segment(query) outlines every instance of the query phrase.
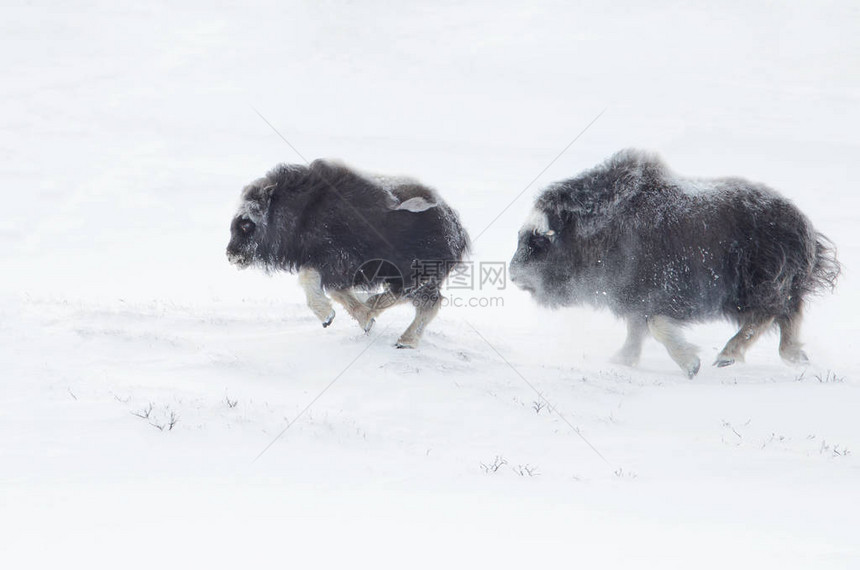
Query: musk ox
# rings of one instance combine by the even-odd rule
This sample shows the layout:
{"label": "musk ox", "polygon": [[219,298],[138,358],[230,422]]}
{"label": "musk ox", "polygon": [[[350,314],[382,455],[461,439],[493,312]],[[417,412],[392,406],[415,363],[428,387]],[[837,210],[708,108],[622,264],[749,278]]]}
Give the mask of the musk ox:
{"label": "musk ox", "polygon": [[[380,312],[397,303],[411,300],[416,310],[415,319],[397,341],[397,348],[412,348],[417,345],[426,326],[437,314],[441,303],[440,286],[450,270],[467,252],[469,241],[455,211],[446,204],[435,191],[413,180],[363,175],[343,164],[318,159],[309,165],[280,165],[243,189],[239,209],[231,223],[231,238],[226,250],[229,261],[240,268],[255,266],[270,272],[279,271],[298,272],[309,306],[326,328],[336,315],[327,293],[345,308],[365,331],[369,331]],[[357,290],[372,293],[381,290],[363,301],[355,294]],[[422,271],[422,264],[432,264],[436,271]]]}
{"label": "musk ox", "polygon": [[775,322],[780,331],[779,355],[789,363],[807,362],[798,337],[803,306],[810,294],[834,287],[840,268],[831,244],[790,201],[763,185],[736,178],[706,180],[677,177],[655,155],[627,149],[574,178],[550,185],[537,198],[535,208],[518,235],[518,248],[510,264],[511,280],[542,304],[553,307],[584,303],[607,308],[627,322],[627,339],[614,360],[632,366],[638,362],[644,337],[650,332],[691,379],[701,367],[696,348],[684,339],[680,326],[724,317],[741,327],[717,356],[715,366],[726,366],[742,360],[746,349]]}

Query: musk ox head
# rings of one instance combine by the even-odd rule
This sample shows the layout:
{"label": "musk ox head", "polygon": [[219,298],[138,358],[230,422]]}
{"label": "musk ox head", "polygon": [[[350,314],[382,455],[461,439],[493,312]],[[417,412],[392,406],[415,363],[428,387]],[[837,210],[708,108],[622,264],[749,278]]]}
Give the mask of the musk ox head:
{"label": "musk ox head", "polygon": [[276,186],[269,178],[261,178],[245,187],[242,192],[239,207],[231,223],[231,238],[226,250],[228,261],[242,270],[253,264],[257,259],[257,251],[268,230],[268,212],[273,192]]}
{"label": "musk ox head", "polygon": [[548,214],[545,210],[536,207],[520,230],[518,236],[518,247],[510,263],[509,269],[511,281],[520,288],[532,294],[539,303],[552,306],[564,304],[569,293],[569,277],[564,274],[565,260],[560,238],[562,228],[561,220]]}

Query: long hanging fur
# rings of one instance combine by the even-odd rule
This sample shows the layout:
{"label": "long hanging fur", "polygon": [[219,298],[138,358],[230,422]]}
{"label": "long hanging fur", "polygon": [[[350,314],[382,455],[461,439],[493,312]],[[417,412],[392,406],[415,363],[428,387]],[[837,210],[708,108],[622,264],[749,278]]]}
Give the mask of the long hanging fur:
{"label": "long hanging fur", "polygon": [[738,323],[767,318],[790,319],[798,314],[809,295],[833,288],[841,270],[832,243],[814,229],[809,220],[787,199],[763,185],[736,178],[706,180],[677,177],[653,154],[627,149],[577,176],[550,186],[538,197],[532,219],[520,232],[518,249],[511,263],[511,272],[520,285],[533,292],[539,302],[552,306],[586,303],[607,307],[621,317],[664,315],[685,323],[723,317]]}
{"label": "long hanging fur", "polygon": [[[227,251],[231,261],[241,266],[255,265],[270,271],[295,271],[307,267],[318,270],[325,288],[344,289],[356,286],[370,288],[383,284],[405,294],[418,290],[430,280],[436,283],[444,279],[451,267],[462,259],[469,247],[468,237],[455,211],[447,205],[435,191],[413,180],[367,176],[337,162],[318,160],[308,165],[279,165],[243,190],[239,211],[233,221],[232,236]],[[370,276],[358,270],[373,260],[383,260],[403,278],[399,281],[384,271]],[[429,277],[415,268],[426,262],[439,263],[439,271]],[[243,228],[254,228],[249,234]]]}

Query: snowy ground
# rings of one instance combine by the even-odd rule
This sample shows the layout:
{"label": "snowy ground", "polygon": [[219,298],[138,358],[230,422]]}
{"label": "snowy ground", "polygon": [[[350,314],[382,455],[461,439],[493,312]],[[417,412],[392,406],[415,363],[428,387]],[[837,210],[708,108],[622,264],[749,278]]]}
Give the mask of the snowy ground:
{"label": "snowy ground", "polygon": [[[582,6],[566,2],[516,6],[329,2],[192,4],[144,3],[6,4],[0,9],[5,80],[0,88],[0,172],[5,206],[0,213],[0,551],[9,569],[61,562],[92,567],[265,567],[375,564],[382,567],[583,565],[587,567],[852,568],[860,562],[857,534],[860,499],[860,286],[853,270],[860,261],[857,188],[860,115],[860,10],[854,2],[762,3],[724,1],[699,10],[680,2]],[[254,113],[257,108],[306,158],[337,157],[370,171],[411,174],[442,191],[475,237],[521,192],[526,191],[476,242],[473,260],[507,261],[530,202],[543,184],[574,174],[627,145],[657,150],[677,172],[693,175],[740,175],[769,183],[794,200],[837,245],[846,270],[835,295],[818,298],[810,308],[804,334],[814,365],[795,370],[780,363],[773,335],[754,347],[744,365],[704,370],[690,382],[652,340],[637,370],[607,364],[624,337],[623,326],[609,315],[579,308],[549,313],[512,287],[498,292],[504,307],[444,309],[417,351],[396,351],[391,345],[411,319],[405,307],[385,315],[367,337],[342,312],[325,331],[303,305],[294,277],[237,272],[224,259],[229,221],[241,186],[278,162],[302,160]],[[691,328],[706,364],[733,332],[727,324]],[[604,108],[606,112],[532,186],[526,187]]]}

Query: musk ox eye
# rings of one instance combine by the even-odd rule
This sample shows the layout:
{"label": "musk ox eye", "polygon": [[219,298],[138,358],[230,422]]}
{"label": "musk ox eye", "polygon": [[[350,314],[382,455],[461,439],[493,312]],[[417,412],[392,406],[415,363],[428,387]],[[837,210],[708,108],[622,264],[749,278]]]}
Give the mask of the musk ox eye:
{"label": "musk ox eye", "polygon": [[240,223],[239,226],[240,231],[245,234],[249,234],[254,231],[255,227],[255,223],[249,220],[245,220]]}
{"label": "musk ox eye", "polygon": [[549,246],[551,239],[542,233],[533,233],[530,237],[528,243],[528,247],[533,251],[541,251],[545,249]]}

